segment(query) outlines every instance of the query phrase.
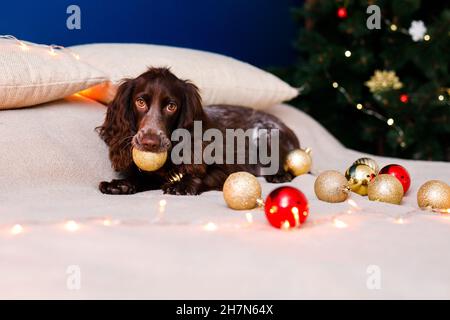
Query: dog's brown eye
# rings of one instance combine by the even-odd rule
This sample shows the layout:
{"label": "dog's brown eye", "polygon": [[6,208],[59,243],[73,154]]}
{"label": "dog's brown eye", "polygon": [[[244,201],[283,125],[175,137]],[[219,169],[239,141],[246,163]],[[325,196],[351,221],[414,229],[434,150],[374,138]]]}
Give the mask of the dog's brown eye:
{"label": "dog's brown eye", "polygon": [[145,100],[141,98],[138,98],[135,103],[136,103],[136,106],[140,109],[145,109],[147,107],[146,104]]}
{"label": "dog's brown eye", "polygon": [[167,111],[170,112],[175,112],[177,109],[177,105],[174,103],[169,103],[166,107]]}

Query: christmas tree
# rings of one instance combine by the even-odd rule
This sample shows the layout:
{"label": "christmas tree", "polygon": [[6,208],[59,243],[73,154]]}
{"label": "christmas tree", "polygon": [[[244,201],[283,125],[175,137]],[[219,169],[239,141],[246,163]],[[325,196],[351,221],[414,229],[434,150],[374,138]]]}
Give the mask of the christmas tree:
{"label": "christmas tree", "polygon": [[450,35],[450,11],[445,1],[439,2],[412,0],[380,1],[350,1],[309,0],[303,7],[294,9],[294,15],[300,26],[300,33],[296,43],[299,54],[299,61],[284,77],[300,89],[300,95],[293,103],[317,119],[347,147],[374,154],[416,159],[437,160],[450,160],[450,79],[449,75]]}

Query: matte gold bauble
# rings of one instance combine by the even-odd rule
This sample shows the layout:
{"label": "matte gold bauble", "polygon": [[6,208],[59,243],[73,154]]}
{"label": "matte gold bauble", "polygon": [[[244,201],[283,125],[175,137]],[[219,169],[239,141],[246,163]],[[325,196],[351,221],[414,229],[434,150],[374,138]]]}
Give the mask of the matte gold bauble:
{"label": "matte gold bauble", "polygon": [[348,168],[345,174],[346,180],[347,178],[349,188],[354,192],[359,194],[363,196],[367,195],[367,191],[369,182],[377,175],[374,170],[368,166],[363,164],[354,164]]}
{"label": "matte gold bauble", "polygon": [[374,201],[378,201],[395,204],[400,204],[402,200],[404,194],[403,187],[399,180],[393,176],[389,174],[381,174],[376,176],[374,180],[369,183],[368,188],[368,199]]}
{"label": "matte gold bauble", "polygon": [[376,161],[372,159],[367,157],[363,157],[356,160],[353,164],[363,164],[368,166],[374,170],[375,174],[378,174],[379,170],[379,166],[377,162]]}
{"label": "matte gold bauble", "polygon": [[255,208],[261,198],[261,187],[259,182],[255,176],[247,172],[237,172],[230,175],[226,180],[223,186],[223,196],[226,203],[230,208],[237,210],[246,210]]}
{"label": "matte gold bauble", "polygon": [[419,189],[417,195],[417,203],[420,208],[425,208],[429,207],[433,209],[450,209],[450,186],[442,181],[436,180],[432,180],[423,184]]}
{"label": "matte gold bauble", "polygon": [[341,202],[345,201],[348,197],[347,182],[346,178],[340,172],[332,170],[321,172],[317,178],[314,185],[314,190],[317,197],[320,200],[333,203]]}
{"label": "matte gold bauble", "polygon": [[133,160],[136,165],[142,170],[147,171],[155,171],[162,167],[165,163],[167,159],[167,152],[155,153],[151,152],[147,152],[141,151],[133,147],[132,154]]}
{"label": "matte gold bauble", "polygon": [[308,148],[304,150],[300,149],[291,150],[288,155],[285,162],[285,170],[291,172],[294,176],[298,176],[309,172],[311,168],[312,162],[311,153],[311,149]]}

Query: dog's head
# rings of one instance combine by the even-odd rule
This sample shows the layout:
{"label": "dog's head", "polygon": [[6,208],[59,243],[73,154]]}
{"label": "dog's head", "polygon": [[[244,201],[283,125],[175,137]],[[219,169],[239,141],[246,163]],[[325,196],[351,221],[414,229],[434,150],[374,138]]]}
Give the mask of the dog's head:
{"label": "dog's head", "polygon": [[130,79],[121,84],[113,101],[109,106],[104,124],[100,128],[100,135],[110,148],[110,157],[114,170],[123,171],[129,168],[132,162],[131,146],[143,151],[160,152],[170,150],[172,146],[170,138],[173,131],[178,128],[191,129],[195,120],[202,120],[204,115],[202,110],[201,99],[197,87],[188,81],[178,79],[168,68],[152,68],[135,79]]}

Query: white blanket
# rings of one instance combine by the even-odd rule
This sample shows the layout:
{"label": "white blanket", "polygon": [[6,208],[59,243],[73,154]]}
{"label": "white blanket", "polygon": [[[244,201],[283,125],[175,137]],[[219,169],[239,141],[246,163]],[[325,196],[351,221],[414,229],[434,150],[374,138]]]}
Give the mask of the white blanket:
{"label": "white blanket", "polygon": [[[0,298],[140,298],[223,299],[396,298],[450,298],[450,256],[448,248],[450,240],[450,217],[417,210],[416,191],[422,183],[430,179],[450,180],[450,163],[410,161],[372,156],[382,166],[395,162],[406,167],[412,176],[412,185],[401,206],[372,202],[353,193],[352,198],[361,209],[349,214],[334,216],[351,208],[348,203],[330,204],[317,200],[313,191],[314,175],[299,176],[290,184],[302,190],[309,200],[311,216],[301,229],[286,232],[275,229],[268,225],[261,209],[239,212],[226,208],[221,192],[208,192],[199,196],[170,196],[154,191],[127,196],[110,196],[101,194],[97,189],[98,181],[114,178],[107,156],[107,149],[94,131],[102,122],[106,110],[102,105],[78,96],[29,109],[0,111]],[[269,109],[296,131],[303,146],[313,148],[313,174],[328,169],[345,170],[361,153],[346,149],[321,126],[305,114],[287,105],[280,105]],[[63,224],[69,220],[75,220],[80,228],[73,232],[67,231]],[[264,196],[279,185],[270,184],[261,179]],[[168,201],[164,213],[160,213],[159,202],[162,198]],[[105,217],[111,226],[101,225]]]}

